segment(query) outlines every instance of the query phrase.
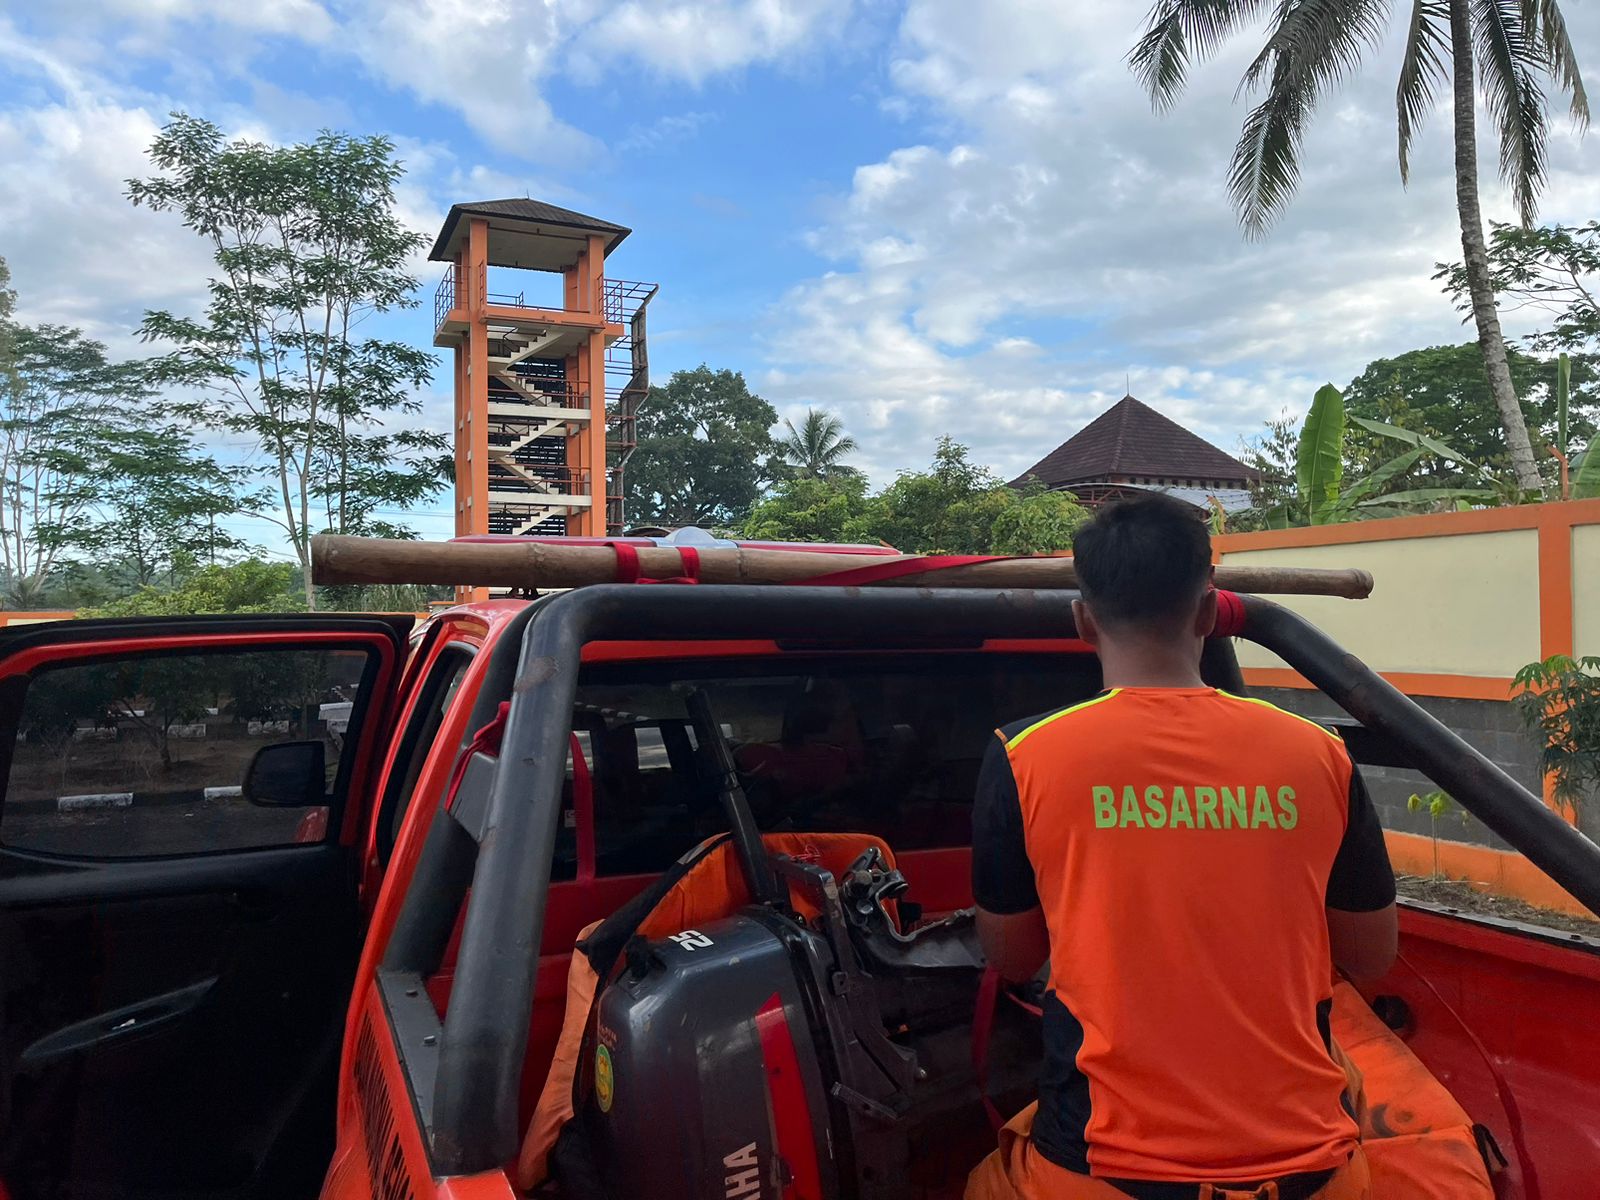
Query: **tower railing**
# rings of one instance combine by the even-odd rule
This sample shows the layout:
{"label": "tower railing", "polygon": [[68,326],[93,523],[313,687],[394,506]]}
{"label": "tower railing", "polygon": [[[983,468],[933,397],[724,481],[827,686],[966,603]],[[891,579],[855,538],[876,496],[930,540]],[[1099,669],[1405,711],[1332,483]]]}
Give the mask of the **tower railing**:
{"label": "tower railing", "polygon": [[448,268],[435,293],[434,306],[435,332],[443,325],[450,312],[456,307],[456,267],[452,264]]}

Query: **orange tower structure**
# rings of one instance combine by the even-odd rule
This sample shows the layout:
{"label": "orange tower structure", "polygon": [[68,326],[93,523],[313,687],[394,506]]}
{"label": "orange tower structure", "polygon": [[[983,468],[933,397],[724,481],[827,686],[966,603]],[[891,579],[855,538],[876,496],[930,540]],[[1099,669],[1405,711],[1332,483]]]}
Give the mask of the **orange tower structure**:
{"label": "orange tower structure", "polygon": [[[657,286],[605,278],[606,258],[631,231],[622,226],[530,199],[511,199],[453,205],[429,256],[450,266],[435,295],[435,345],[454,349],[456,534],[605,536],[623,531],[623,471],[635,444],[635,417],[649,385],[644,317]],[[539,280],[513,272],[543,272],[560,276],[541,289]]]}

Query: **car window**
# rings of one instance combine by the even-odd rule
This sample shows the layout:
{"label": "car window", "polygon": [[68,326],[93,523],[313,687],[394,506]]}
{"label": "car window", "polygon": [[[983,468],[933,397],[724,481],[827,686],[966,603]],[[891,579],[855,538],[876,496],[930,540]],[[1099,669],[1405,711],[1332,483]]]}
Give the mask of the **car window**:
{"label": "car window", "polygon": [[396,750],[396,761],[388,777],[379,813],[377,848],[380,863],[386,865],[392,852],[402,821],[412,801],[419,776],[434,746],[437,734],[452,704],[473,657],[473,650],[462,642],[444,648],[432,664],[422,687],[422,695],[410,718]]}
{"label": "car window", "polygon": [[[725,829],[714,771],[696,738],[676,683],[692,681],[708,689],[753,812],[764,831],[864,831],[881,837],[898,851],[969,845],[971,805],[981,758],[997,726],[1089,697],[1100,687],[1098,664],[1088,656],[975,653],[927,654],[886,658],[786,659],[690,664],[593,664],[581,676],[573,719],[593,787],[598,875],[659,872],[700,840]],[[571,878],[575,858],[570,754],[566,814],[558,844],[555,878]]]}
{"label": "car window", "polygon": [[0,824],[0,843],[11,848],[72,857],[107,858],[186,855],[324,841],[337,823],[331,820],[376,662],[368,651],[283,649],[144,654],[69,661],[42,667],[26,679],[6,730],[10,753]]}

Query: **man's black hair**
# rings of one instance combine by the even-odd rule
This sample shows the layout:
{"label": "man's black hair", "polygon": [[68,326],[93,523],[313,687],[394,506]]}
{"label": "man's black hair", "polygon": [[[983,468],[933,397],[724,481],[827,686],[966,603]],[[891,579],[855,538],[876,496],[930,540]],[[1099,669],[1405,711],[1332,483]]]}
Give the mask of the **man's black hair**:
{"label": "man's black hair", "polygon": [[1211,560],[1210,532],[1202,515],[1192,506],[1168,495],[1150,492],[1106,504],[1074,537],[1073,551],[1080,587],[1096,618],[1111,624],[1162,624],[1188,615],[1208,583]]}

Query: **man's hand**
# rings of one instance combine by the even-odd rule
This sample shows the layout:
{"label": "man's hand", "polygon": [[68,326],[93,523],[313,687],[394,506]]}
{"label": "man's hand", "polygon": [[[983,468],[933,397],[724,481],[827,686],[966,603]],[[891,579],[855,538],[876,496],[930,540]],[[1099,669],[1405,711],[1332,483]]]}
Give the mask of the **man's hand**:
{"label": "man's hand", "polygon": [[1032,978],[1049,957],[1049,936],[1042,910],[1039,906],[1017,914],[996,914],[979,907],[976,912],[976,928],[988,962],[1009,982],[1021,982]]}
{"label": "man's hand", "polygon": [[1374,981],[1387,974],[1397,958],[1397,909],[1392,902],[1386,907],[1366,912],[1351,912],[1329,907],[1326,911],[1332,959],[1335,965],[1355,979]]}

